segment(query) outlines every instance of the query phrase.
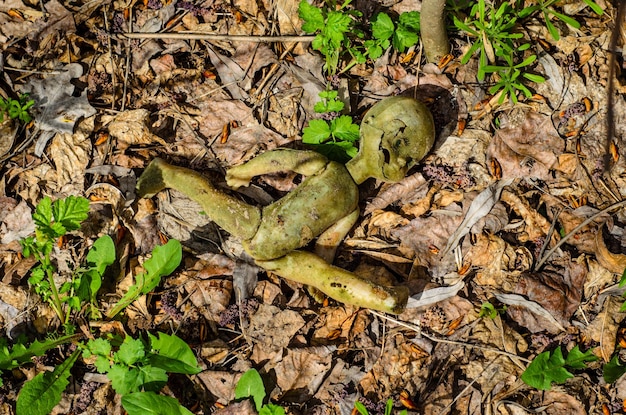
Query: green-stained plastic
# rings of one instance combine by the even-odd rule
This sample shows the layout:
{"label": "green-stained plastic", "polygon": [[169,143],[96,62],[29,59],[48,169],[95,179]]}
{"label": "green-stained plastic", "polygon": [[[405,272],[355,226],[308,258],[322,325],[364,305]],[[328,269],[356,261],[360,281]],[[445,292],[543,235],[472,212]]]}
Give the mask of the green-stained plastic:
{"label": "green-stained plastic", "polygon": [[327,159],[316,152],[287,149],[279,149],[266,152],[246,163],[227,170],[226,181],[232,187],[246,186],[254,176],[283,171],[294,171],[306,177],[298,188],[279,200],[261,209],[247,204],[217,189],[200,174],[191,170],[170,165],[159,159],[153,160],[138,180],[137,189],[140,197],[150,196],[166,188],[176,189],[200,204],[208,216],[223,229],[242,239],[244,248],[260,266],[283,277],[312,286],[341,302],[392,313],[401,313],[407,304],[408,290],[404,287],[383,287],[328,263],[334,254],[333,248],[328,246],[318,247],[316,254],[298,250],[316,238],[324,244],[337,243],[345,236],[358,217],[358,184],[371,177],[386,181],[397,181],[404,178],[409,168],[425,156],[434,143],[434,126],[431,114],[422,103],[408,97],[390,97],[374,105],[366,115],[361,126],[359,154],[345,166]]}

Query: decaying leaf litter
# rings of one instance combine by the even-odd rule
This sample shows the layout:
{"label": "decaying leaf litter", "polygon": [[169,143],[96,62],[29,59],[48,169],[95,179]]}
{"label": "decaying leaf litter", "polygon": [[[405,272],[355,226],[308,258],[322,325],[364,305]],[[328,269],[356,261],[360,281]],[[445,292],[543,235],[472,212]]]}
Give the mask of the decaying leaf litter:
{"label": "decaying leaf litter", "polygon": [[[174,331],[192,346],[204,371],[194,377],[172,379],[165,391],[196,413],[208,413],[229,402],[223,413],[243,410],[233,402],[236,379],[252,366],[265,375],[270,399],[293,413],[350,413],[356,399],[368,404],[374,414],[390,396],[402,408],[401,392],[417,405],[409,413],[603,413],[619,413],[626,394],[621,380],[611,386],[602,381],[601,367],[614,352],[622,320],[617,282],[626,265],[623,209],[605,210],[622,200],[624,192],[623,125],[616,123],[617,159],[609,175],[604,175],[606,92],[612,7],[602,2],[603,17],[580,13],[581,30],[564,30],[548,51],[538,50],[538,70],[548,81],[531,85],[537,96],[517,104],[497,104],[475,80],[476,61],[461,66],[456,59],[442,69],[421,60],[419,46],[402,55],[389,51],[375,61],[356,66],[340,82],[357,116],[379,99],[402,91],[455,110],[442,112],[435,150],[403,181],[390,185],[369,182],[362,187],[362,217],[343,245],[336,264],[384,282],[408,284],[414,297],[406,312],[394,319],[339,304],[318,305],[300,285],[265,274],[245,261],[240,244],[208,221],[190,201],[173,192],[134,202],[135,177],[155,155],[203,172],[222,187],[224,171],[272,148],[297,145],[303,127],[314,116],[313,105],[324,86],[321,57],[304,43],[123,37],[122,33],[194,31],[228,35],[273,36],[300,34],[295,1],[190,4],[186,2],[132,4],[47,2],[42,6],[10,0],[0,4],[4,92],[29,92],[36,102],[35,123],[2,137],[1,264],[0,306],[5,338],[44,336],[58,324],[51,309],[31,294],[25,281],[33,262],[20,256],[19,240],[33,231],[32,208],[45,196],[83,195],[92,199],[90,217],[67,243],[58,263],[79,264],[87,246],[101,234],[115,235],[119,266],[108,274],[106,299],[124,293],[140,258],[164,237],[180,239],[188,250],[182,266],[152,294],[128,309],[125,324],[109,323],[97,330],[133,333],[143,330]],[[545,393],[526,386],[519,377],[533,356],[559,346],[592,349],[601,360],[566,383]],[[56,412],[120,413],[121,407],[106,381],[85,364],[75,374]],[[296,186],[299,179],[289,174],[261,178],[241,193],[249,199],[265,205]],[[10,413],[22,382],[55,363],[52,355],[3,377],[1,412]],[[507,310],[493,319],[477,317],[482,303],[489,301]],[[538,20],[523,28],[528,37],[550,39]],[[409,0],[383,6],[396,12],[419,10],[420,4]],[[616,120],[624,118],[623,88],[617,83]],[[468,47],[466,39],[451,34],[457,57]],[[88,332],[88,321],[75,323]],[[461,132],[457,120],[468,121]],[[567,242],[550,252],[565,237]]]}

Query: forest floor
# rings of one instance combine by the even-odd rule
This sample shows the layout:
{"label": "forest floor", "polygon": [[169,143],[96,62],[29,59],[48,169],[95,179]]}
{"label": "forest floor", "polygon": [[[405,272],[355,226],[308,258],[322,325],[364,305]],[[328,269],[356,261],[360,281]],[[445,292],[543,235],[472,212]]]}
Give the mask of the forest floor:
{"label": "forest floor", "polygon": [[[611,4],[599,1],[600,15],[583,2],[528,2],[545,8],[518,19],[510,31],[531,47],[514,53],[537,58],[520,69],[547,79],[524,78],[514,100],[493,89],[499,78],[491,71],[479,82],[480,52],[463,64],[462,58],[477,38],[455,28],[451,17],[466,18],[474,1],[450,9],[451,61],[427,64],[420,43],[398,50],[386,48],[379,57],[355,65],[329,79],[357,125],[371,105],[390,95],[409,95],[425,102],[435,116],[437,135],[433,150],[397,184],[369,180],[360,186],[360,217],[337,251],[336,265],[384,283],[408,285],[412,298],[403,314],[388,315],[327,300],[318,304],[303,286],[263,271],[242,253],[241,242],[213,224],[198,205],[176,191],[161,192],[151,199],[135,196],[136,180],[154,157],[200,172],[226,192],[225,171],[276,147],[301,148],[302,131],[317,114],[313,107],[329,84],[323,55],[311,48],[311,36],[302,32],[297,0],[246,0],[191,2],[184,0],[105,1],[1,0],[0,11],[0,92],[5,102],[17,102],[24,92],[34,101],[23,121],[4,112],[0,140],[0,414],[20,414],[18,397],[29,381],[75,358],[52,414],[133,414],[124,395],[86,354],[76,354],[89,339],[104,338],[116,349],[124,339],[149,339],[147,333],[176,334],[193,352],[201,371],[196,374],[172,372],[155,391],[180,403],[176,410],[149,404],[142,413],[224,414],[255,413],[250,400],[234,399],[240,375],[254,367],[262,376],[268,401],[291,414],[350,414],[358,400],[373,414],[383,414],[390,398],[394,413],[425,414],[625,414],[626,386],[620,352],[626,345],[621,278],[626,266],[624,123],[616,122],[613,142],[607,142],[609,44],[617,12]],[[38,261],[23,253],[23,241],[42,223],[32,218],[44,197],[57,200],[79,195],[90,200],[88,217],[49,248],[54,285],[74,281],[97,237],[111,235],[116,254],[91,299],[101,315],[84,302],[73,308],[74,287],[63,293],[69,321],[61,322],[51,299],[52,288],[34,284]],[[182,241],[182,264],[115,317],[106,314],[128,290],[154,247],[170,240]],[[267,204],[296,187],[302,178],[290,173],[257,178],[233,195],[252,204]],[[367,23],[380,10],[392,16],[421,9],[418,0],[358,1],[346,8],[363,13],[357,20]],[[613,96],[615,120],[626,119],[624,88],[617,77]],[[543,389],[520,378],[534,358],[549,351],[535,376]],[[67,339],[30,355],[35,339],[49,346],[54,339]],[[572,17],[581,27],[570,26],[551,10]],[[156,361],[132,360],[127,372]],[[206,34],[195,38],[170,36],[183,31]],[[121,354],[111,355],[107,364],[120,364]],[[33,409],[43,393],[24,403]],[[309,36],[299,43],[286,36]],[[342,54],[339,70],[350,61]],[[155,352],[154,339],[145,353]]]}

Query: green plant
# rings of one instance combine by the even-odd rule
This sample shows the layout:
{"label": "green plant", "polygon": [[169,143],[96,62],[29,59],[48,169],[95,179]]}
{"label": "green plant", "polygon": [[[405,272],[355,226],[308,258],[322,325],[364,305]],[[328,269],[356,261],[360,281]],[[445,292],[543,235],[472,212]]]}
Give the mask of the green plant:
{"label": "green plant", "polygon": [[541,390],[547,390],[551,389],[552,382],[559,383],[563,383],[568,379],[575,376],[566,369],[582,369],[586,368],[586,362],[596,361],[598,359],[590,350],[584,353],[580,351],[579,347],[575,346],[564,358],[561,347],[557,347],[553,352],[546,351],[536,356],[523,373],[520,378],[528,385]]}
{"label": "green plant", "polygon": [[235,399],[252,398],[254,402],[256,410],[260,415],[285,415],[284,409],[280,406],[268,403],[263,405],[263,401],[266,395],[265,388],[261,377],[256,369],[248,369],[240,378],[235,389]]}
{"label": "green plant", "polygon": [[[360,402],[356,401],[354,405],[355,409],[357,410],[359,414],[364,415],[369,415],[369,413],[366,407]],[[392,414],[393,406],[393,401],[392,399],[388,399],[386,403],[384,414],[385,415],[390,415]],[[407,415],[407,410],[405,409],[401,411],[400,410],[399,415]]]}
{"label": "green plant", "polygon": [[[358,150],[355,144],[359,137],[359,126],[353,123],[352,117],[348,115],[342,115],[331,119],[330,121],[323,119],[315,119],[310,121],[308,126],[304,128],[302,137],[303,143],[316,146],[316,150],[334,160],[344,162],[350,159],[356,155]],[[316,112],[324,114],[331,114],[331,117],[343,110],[344,106],[343,102],[337,99],[338,92],[331,90],[321,91],[319,95],[321,99],[314,107]]]}
{"label": "green plant", "polygon": [[[159,332],[158,337],[148,333],[148,339],[126,336],[123,340],[117,336],[111,336],[107,338],[100,338],[88,341],[83,348],[83,357],[88,358],[95,357],[94,364],[98,372],[107,374],[113,388],[118,394],[122,395],[122,403],[125,409],[132,415],[126,403],[132,402],[132,406],[138,406],[143,401],[145,407],[149,407],[151,402],[163,400],[161,395],[155,394],[166,385],[168,378],[167,373],[176,373],[192,375],[201,371],[197,364],[195,356],[189,346],[179,337]],[[148,394],[143,392],[152,392]]]}
{"label": "green plant", "polygon": [[125,295],[111,308],[107,314],[107,318],[112,318],[142,295],[148,294],[151,291],[160,283],[161,277],[171,274],[178,266],[182,259],[182,249],[179,241],[171,239],[164,245],[160,246],[156,246],[153,250],[151,258],[145,261],[143,265],[146,272],[137,274],[134,283],[129,289]]}
{"label": "green plant", "polygon": [[376,60],[391,45],[400,52],[417,43],[420,21],[418,12],[407,12],[400,15],[397,24],[393,22],[390,16],[385,13],[378,13],[371,21],[369,31],[372,37],[368,39],[365,30],[359,26],[358,19],[363,16],[360,12],[349,7],[351,0],[347,0],[339,6],[332,0],[325,2],[322,7],[317,7],[310,4],[305,0],[301,0],[299,7],[299,16],[304,22],[302,28],[303,32],[316,34],[312,44],[313,49],[320,51],[325,56],[325,69],[329,76],[333,76],[337,73],[342,56],[346,53],[351,56],[351,62],[341,71],[344,72],[357,63],[364,63],[368,57]]}
{"label": "green plant", "polygon": [[[496,74],[496,81],[488,90],[490,94],[494,95],[500,91],[503,91],[498,101],[501,105],[508,96],[515,103],[517,103],[517,91],[521,91],[527,99],[533,95],[528,88],[522,83],[522,78],[537,83],[545,82],[545,78],[539,75],[523,72],[524,68],[530,66],[536,60],[537,56],[532,54],[521,62],[516,64],[513,59],[514,54],[508,54],[499,49],[496,53],[507,65],[487,65],[483,67],[484,72]],[[530,44],[526,43],[519,46],[514,52],[521,52],[529,48]]]}
{"label": "green plant", "polygon": [[462,58],[461,63],[466,64],[475,53],[479,51],[479,66],[477,78],[481,81],[485,78],[484,68],[487,64],[496,62],[496,52],[500,50],[502,54],[509,55],[513,53],[517,39],[523,38],[523,34],[513,32],[517,19],[514,10],[510,4],[506,2],[502,3],[497,9],[493,6],[487,6],[485,0],[478,0],[472,7],[468,17],[463,22],[453,15],[453,21],[456,27],[470,35],[474,40],[472,45]]}
{"label": "green plant", "polygon": [[482,304],[481,307],[479,314],[479,317],[487,317],[491,319],[495,319],[498,315],[503,313],[505,312],[507,308],[505,304],[502,308],[496,308],[491,302],[487,301]]}
{"label": "green plant", "polygon": [[[559,32],[551,21],[552,17],[554,17],[562,21],[568,25],[576,29],[580,29],[580,23],[575,19],[565,14],[558,12],[553,8],[551,6],[557,2],[557,0],[550,0],[546,1],[540,0],[536,4],[522,9],[519,13],[519,18],[525,18],[539,11],[543,15],[546,26],[553,39],[558,41],[560,38]],[[604,14],[602,8],[592,0],[583,0],[596,14],[600,15]]]}
{"label": "green plant", "polygon": [[[343,73],[355,65],[363,63],[368,59],[378,59],[390,45],[401,53],[418,42],[420,25],[420,14],[416,12],[406,12],[401,14],[395,23],[389,15],[381,12],[375,15],[368,28],[362,28],[358,23],[358,19],[362,16],[360,12],[349,7],[351,0],[347,0],[340,5],[329,0],[321,7],[313,6],[305,0],[301,0],[299,7],[299,16],[304,22],[302,28],[304,32],[317,34],[312,43],[313,49],[320,51],[325,57],[324,69],[330,80],[339,73]],[[344,103],[337,99],[338,93],[328,82],[325,90],[319,94],[321,99],[314,107],[315,112],[323,115],[321,119],[311,120],[309,124],[303,131],[303,142],[313,146],[315,150],[337,161],[346,162],[357,154],[357,148],[355,144],[359,137],[359,129],[350,115],[339,115],[344,109]],[[344,57],[350,57],[345,66],[339,71],[340,63]]]}
{"label": "green plant", "polygon": [[[157,413],[191,415],[190,411],[180,405],[177,400],[157,393],[167,382],[167,373],[195,374],[200,371],[192,351],[183,340],[175,336],[159,333],[157,337],[149,333],[146,338],[119,337],[113,336],[96,338],[86,343],[77,342],[75,351],[63,362],[51,371],[42,372],[24,384],[18,396],[16,408],[17,415],[46,415],[60,401],[62,393],[68,384],[71,369],[80,356],[81,349],[85,358],[93,357],[97,370],[107,374],[115,391],[122,395],[122,404],[130,415]],[[50,304],[61,321],[67,334],[75,331],[69,320],[71,312],[87,308],[92,319],[100,318],[97,296],[105,269],[115,261],[115,249],[112,239],[106,235],[97,239],[86,255],[85,266],[74,269],[70,277],[58,287],[55,278],[57,271],[52,254],[56,241],[68,232],[78,229],[82,221],[88,217],[89,201],[83,198],[71,196],[54,202],[45,197],[37,206],[33,215],[35,226],[35,236],[26,238],[21,242],[25,256],[33,255],[38,262],[31,272],[29,282],[40,296]],[[140,296],[148,293],[158,285],[162,276],[168,275],[179,265],[182,258],[182,248],[178,241],[170,240],[166,245],[155,247],[150,258],[143,263],[146,272],[137,275],[135,283],[109,313],[112,318]],[[18,340],[11,348],[5,339],[0,339],[0,370],[11,370],[28,363],[32,357],[39,356],[62,344],[77,341],[82,335],[68,335],[41,341],[35,341],[28,346],[24,340]]]}
{"label": "green plant", "polygon": [[30,122],[32,118],[27,111],[34,105],[34,100],[28,100],[28,94],[21,94],[18,100],[10,98],[5,99],[0,96],[0,122],[4,122],[4,114],[7,113],[10,119],[18,119],[25,123]]}
{"label": "green plant", "polygon": [[23,239],[21,243],[25,257],[34,256],[38,263],[32,270],[28,282],[43,299],[50,304],[67,332],[72,332],[73,328],[69,320],[72,311],[79,311],[84,303],[90,304],[90,313],[95,316],[99,314],[95,305],[95,297],[101,284],[101,278],[107,266],[113,263],[115,259],[115,248],[112,240],[107,234],[96,240],[87,255],[87,267],[75,269],[69,279],[58,287],[54,277],[57,273],[57,268],[52,261],[52,251],[57,240],[71,231],[79,229],[81,222],[88,217],[89,201],[81,197],[70,196],[64,199],[60,199],[52,203],[51,199],[47,197],[41,200],[32,216],[35,223],[35,236]]}

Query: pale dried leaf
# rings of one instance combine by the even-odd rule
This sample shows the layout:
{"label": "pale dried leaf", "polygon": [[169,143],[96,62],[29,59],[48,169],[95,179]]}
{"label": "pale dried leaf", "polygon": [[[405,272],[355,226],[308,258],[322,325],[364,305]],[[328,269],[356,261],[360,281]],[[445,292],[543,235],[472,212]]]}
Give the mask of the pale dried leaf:
{"label": "pale dried leaf", "polygon": [[[48,132],[66,133],[71,134],[76,124],[80,119],[94,115],[96,111],[89,102],[85,90],[77,97],[73,96],[75,88],[70,81],[81,76],[83,72],[82,66],[78,64],[70,64],[58,73],[49,75],[40,80],[33,78],[30,83],[25,86],[25,91],[30,93],[30,98],[36,102],[31,109],[36,125],[42,130]],[[36,155],[40,157],[44,149],[45,143],[38,143]]]}
{"label": "pale dried leaf", "polygon": [[0,197],[0,244],[8,244],[13,241],[18,241],[30,235],[35,229],[35,225],[32,217],[32,213],[30,208],[26,202],[22,201],[18,204],[14,199],[5,197]]}
{"label": "pale dried leaf", "polygon": [[509,179],[499,181],[491,185],[480,193],[472,202],[463,220],[457,229],[450,237],[441,255],[444,256],[458,245],[459,241],[464,237],[479,220],[487,215],[498,201],[503,188],[511,184],[513,179]]}
{"label": "pale dried leaf", "polygon": [[429,289],[417,294],[411,296],[408,301],[407,308],[415,308],[428,306],[453,297],[462,289],[465,287],[465,283],[461,281],[451,286],[443,287]]}
{"label": "pale dried leaf", "polygon": [[532,301],[530,301],[519,295],[513,294],[496,294],[495,297],[501,302],[509,306],[519,306],[525,308],[529,310],[533,313],[538,315],[542,317],[549,322],[556,328],[560,331],[565,331],[565,328],[546,310],[537,303]]}

